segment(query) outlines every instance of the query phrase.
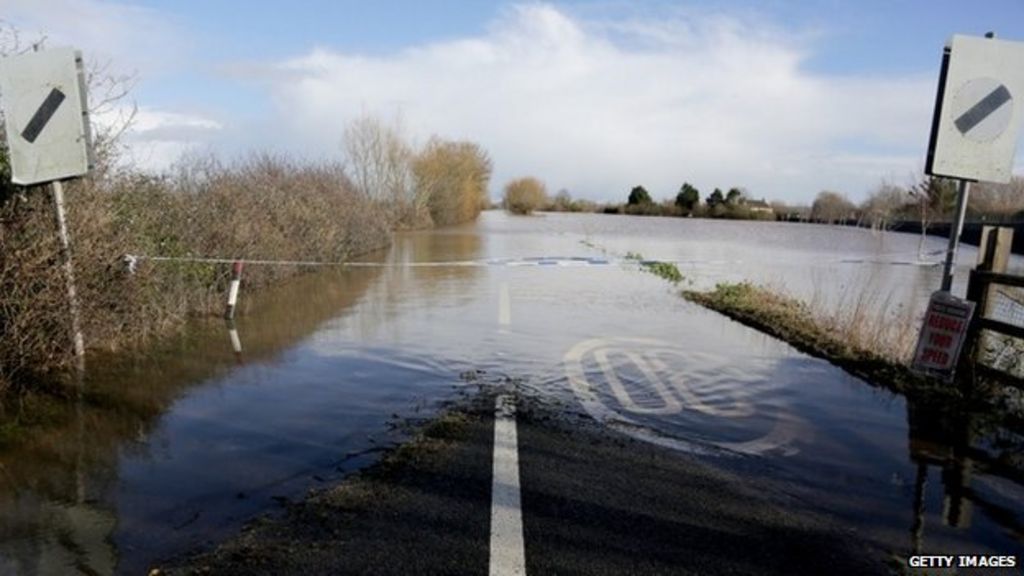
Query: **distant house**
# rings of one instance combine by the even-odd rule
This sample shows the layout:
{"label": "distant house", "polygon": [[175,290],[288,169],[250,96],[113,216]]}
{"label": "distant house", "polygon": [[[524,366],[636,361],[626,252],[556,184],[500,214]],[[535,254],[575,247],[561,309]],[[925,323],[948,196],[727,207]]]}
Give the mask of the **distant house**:
{"label": "distant house", "polygon": [[753,213],[761,213],[770,215],[774,215],[774,209],[763,199],[761,200],[751,200],[747,201],[746,206]]}

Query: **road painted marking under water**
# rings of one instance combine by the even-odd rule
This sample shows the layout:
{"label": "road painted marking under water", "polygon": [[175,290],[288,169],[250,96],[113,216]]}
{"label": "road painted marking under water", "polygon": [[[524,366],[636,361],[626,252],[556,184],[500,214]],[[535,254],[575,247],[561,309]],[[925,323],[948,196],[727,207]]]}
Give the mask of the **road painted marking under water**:
{"label": "road painted marking under water", "polygon": [[[599,338],[580,342],[568,351],[563,360],[569,385],[585,410],[592,418],[610,428],[643,441],[689,453],[712,455],[744,454],[759,455],[770,453],[789,456],[799,452],[796,443],[801,439],[809,439],[810,432],[800,418],[784,410],[777,414],[771,427],[760,436],[746,441],[735,441],[704,439],[696,440],[674,437],[644,425],[637,417],[655,417],[670,418],[688,408],[706,415],[734,420],[754,416],[755,410],[738,378],[731,405],[716,405],[704,402],[693,385],[699,384],[698,377],[688,378],[679,372],[682,366],[670,367],[663,359],[667,356],[677,356],[685,362],[688,355],[696,357],[702,354],[677,349],[667,342],[645,338]],[[615,370],[632,366],[642,377],[641,382],[634,380],[628,384]],[[659,404],[642,406],[632,396],[646,393],[647,398],[656,397]],[[608,400],[615,400],[620,405],[614,408],[598,391],[602,384],[610,391]],[[609,357],[614,353],[629,361],[617,366]],[[588,372],[584,365],[589,357],[599,370]],[[722,358],[721,365],[728,365],[728,359]]]}
{"label": "road painted marking under water", "polygon": [[518,456],[518,446],[514,399],[508,395],[502,394],[497,397],[495,414],[490,549],[489,576],[526,575],[525,555],[520,493],[520,480]]}
{"label": "road painted marking under water", "polygon": [[507,282],[502,282],[500,286],[498,320],[499,325],[504,326],[510,325],[511,321],[510,299],[509,286]]}

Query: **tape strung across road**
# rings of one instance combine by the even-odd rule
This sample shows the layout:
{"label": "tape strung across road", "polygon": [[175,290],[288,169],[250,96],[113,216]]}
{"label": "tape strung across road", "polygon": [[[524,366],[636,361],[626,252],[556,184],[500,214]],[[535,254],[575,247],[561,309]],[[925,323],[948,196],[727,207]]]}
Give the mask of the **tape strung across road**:
{"label": "tape strung across road", "polygon": [[[380,262],[327,261],[309,260],[282,260],[212,257],[179,257],[138,255],[128,254],[121,257],[131,271],[135,270],[138,262],[178,262],[212,264],[231,264],[241,261],[248,265],[265,265],[354,268],[434,268],[457,267],[543,267],[561,268],[624,266],[647,266],[660,263],[688,266],[704,265],[733,267],[744,264],[742,260],[700,259],[672,260],[639,260],[627,258],[584,257],[576,256],[556,256],[440,261]],[[871,263],[899,265],[909,264],[933,266],[942,262],[900,260],[839,258],[822,263],[851,264]]]}
{"label": "tape strung across road", "polygon": [[498,395],[496,402],[494,430],[492,501],[489,576],[525,576],[525,550],[521,506],[517,432],[514,399],[507,395]]}
{"label": "tape strung across road", "polygon": [[370,262],[256,259],[212,257],[181,257],[134,255],[129,254],[123,257],[123,261],[134,264],[141,261],[160,262],[184,262],[214,264],[230,264],[241,261],[248,265],[314,266],[333,267],[366,268],[446,267],[496,267],[544,266],[563,267],[592,266],[605,266],[622,263],[631,264],[641,264],[634,260],[612,260],[596,257],[536,257],[451,261],[415,262]]}

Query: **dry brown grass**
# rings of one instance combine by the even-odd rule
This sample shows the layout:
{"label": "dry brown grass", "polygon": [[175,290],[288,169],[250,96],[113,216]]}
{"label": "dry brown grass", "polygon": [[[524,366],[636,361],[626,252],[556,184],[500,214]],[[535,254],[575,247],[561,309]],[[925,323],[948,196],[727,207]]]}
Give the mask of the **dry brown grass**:
{"label": "dry brown grass", "polygon": [[[821,357],[871,382],[901,392],[928,387],[926,382],[910,372],[906,365],[906,358],[909,352],[902,339],[913,340],[899,332],[890,332],[882,327],[880,316],[868,314],[873,300],[867,295],[852,301],[852,307],[831,315],[824,315],[807,304],[773,290],[747,283],[720,284],[711,292],[683,292],[686,298],[774,336],[809,354]],[[899,338],[901,343],[897,346],[890,338]]]}

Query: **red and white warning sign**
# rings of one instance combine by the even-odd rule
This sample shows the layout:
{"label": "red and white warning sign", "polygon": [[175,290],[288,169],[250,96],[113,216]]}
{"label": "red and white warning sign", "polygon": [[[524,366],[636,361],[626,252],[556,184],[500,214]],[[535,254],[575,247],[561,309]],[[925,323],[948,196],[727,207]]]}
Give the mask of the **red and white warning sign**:
{"label": "red and white warning sign", "polygon": [[963,300],[943,291],[936,291],[931,297],[920,334],[912,365],[912,369],[918,372],[951,378],[957,364],[975,306],[973,302]]}

